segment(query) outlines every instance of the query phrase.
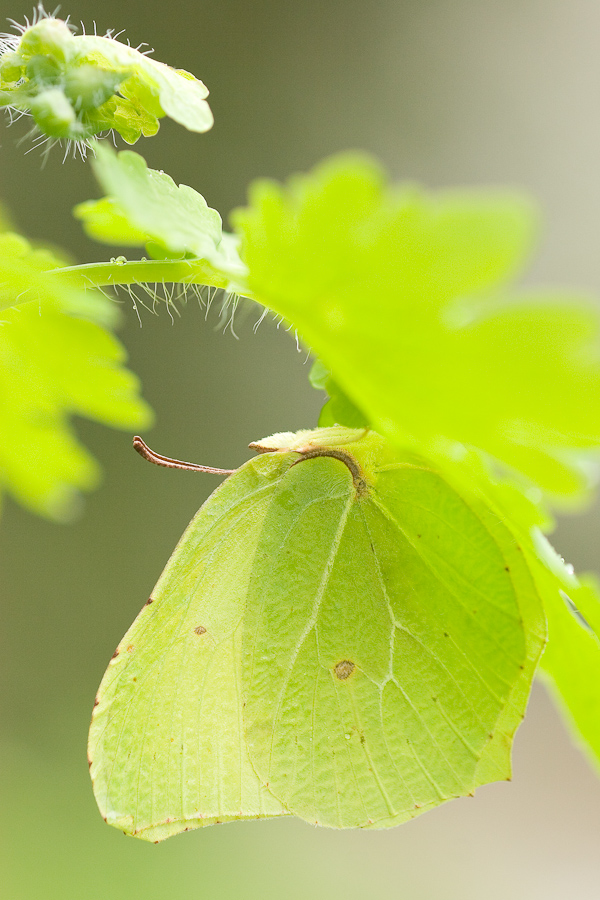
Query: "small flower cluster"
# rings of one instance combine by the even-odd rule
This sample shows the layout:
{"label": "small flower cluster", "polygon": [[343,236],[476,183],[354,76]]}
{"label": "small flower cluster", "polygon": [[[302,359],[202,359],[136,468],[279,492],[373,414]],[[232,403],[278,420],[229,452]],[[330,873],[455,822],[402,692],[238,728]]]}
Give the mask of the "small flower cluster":
{"label": "small flower cluster", "polygon": [[160,117],[169,116],[192,131],[206,131],[214,124],[206,98],[209,90],[188,72],[173,69],[150,58],[139,50],[115,40],[112,36],[75,35],[70,24],[40,11],[36,21],[19,28],[19,34],[0,36],[0,105],[12,113],[31,114],[42,140],[75,142],[83,154],[88,141],[95,136],[108,131],[118,132],[127,143],[134,144],[142,135],[151,136],[158,131]]}

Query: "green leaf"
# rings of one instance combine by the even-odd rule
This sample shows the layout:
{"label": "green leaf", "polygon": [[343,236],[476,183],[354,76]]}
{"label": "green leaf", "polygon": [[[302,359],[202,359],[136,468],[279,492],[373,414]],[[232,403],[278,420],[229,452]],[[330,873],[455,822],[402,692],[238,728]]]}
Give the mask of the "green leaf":
{"label": "green leaf", "polygon": [[546,563],[536,571],[536,577],[543,599],[548,622],[548,645],[541,661],[541,671],[568,725],[584,751],[596,767],[600,767],[600,590],[595,577],[590,575],[578,578],[541,535],[537,535],[536,547],[539,558]]}
{"label": "green leaf", "polygon": [[75,35],[64,21],[44,14],[39,21],[24,29],[22,35],[4,36],[0,45],[0,105],[31,114],[40,130],[51,138],[86,142],[95,135],[110,129],[117,131],[129,143],[135,143],[141,135],[150,136],[157,132],[160,118],[168,116],[191,131],[204,132],[212,128],[213,118],[206,100],[208,89],[189,72],[171,68],[108,36]]}
{"label": "green leaf", "polygon": [[313,387],[327,392],[329,399],[322,408],[319,418],[319,427],[326,427],[341,425],[351,428],[368,428],[370,424],[367,418],[352,402],[333,380],[329,372],[320,361],[316,359],[309,374],[309,380]]}
{"label": "green leaf", "polygon": [[4,437],[0,445],[0,486],[31,510],[54,519],[67,519],[75,509],[78,492],[95,487],[100,473],[97,463],[77,439],[69,420],[77,414],[121,429],[138,428],[151,422],[151,412],[138,393],[138,379],[123,366],[127,357],[122,346],[107,329],[117,322],[117,308],[97,292],[84,292],[66,278],[58,278],[47,272],[64,261],[48,250],[35,250],[22,236],[7,232],[0,234],[0,429]]}
{"label": "green leaf", "polygon": [[78,204],[73,211],[74,215],[83,222],[85,232],[91,238],[102,243],[130,246],[144,246],[149,239],[148,232],[133,226],[123,209],[116,200],[110,197],[106,197],[99,200],[91,200]]}
{"label": "green leaf", "polygon": [[75,215],[83,221],[86,232],[97,240],[115,244],[148,245],[148,252],[160,258],[169,255],[195,257],[206,261],[216,275],[226,279],[233,289],[234,283],[243,279],[246,271],[238,255],[238,239],[231,235],[223,233],[221,218],[217,211],[209,207],[201,195],[186,185],[177,186],[168,175],[148,168],[144,159],[132,151],[124,151],[117,155],[111,149],[99,145],[96,149],[95,172],[100,184],[108,194],[106,198],[81,204],[75,208]]}
{"label": "green leaf", "polygon": [[259,181],[251,190],[249,208],[236,212],[235,223],[243,238],[243,257],[249,268],[249,287],[256,299],[291,322],[329,370],[335,383],[380,431],[400,446],[409,442],[425,453],[446,452],[451,459],[456,443],[478,447],[556,496],[578,492],[583,480],[578,454],[600,444],[600,372],[597,349],[598,315],[582,298],[549,292],[507,290],[506,284],[519,270],[531,244],[535,221],[526,199],[507,192],[453,190],[428,195],[413,187],[389,187],[377,164],[365,157],[344,155],[325,162],[309,175],[292,179],[286,187]]}
{"label": "green leaf", "polygon": [[510,746],[522,718],[533,675],[544,641],[543,615],[533,581],[514,538],[494,513],[474,497],[460,495],[426,462],[393,452],[380,436],[342,427],[274,436],[251,445],[262,454],[244,465],[217,490],[193,520],[142,612],[118,648],[99,689],[90,736],[91,769],[100,810],[111,824],[144,839],[160,840],[182,830],[217,821],[290,813],[332,827],[385,827],[398,824],[453,797],[469,794],[486,781],[510,777]]}
{"label": "green leaf", "polygon": [[158,118],[167,116],[191,131],[201,133],[210,130],[214,122],[212,114],[206,100],[209,92],[203,83],[190,73],[181,69],[175,69],[111,38],[85,35],[74,38],[79,42],[82,53],[93,60],[100,59],[102,63],[128,70],[133,73],[121,86],[121,94],[136,107],[146,108]]}
{"label": "green leaf", "polygon": [[[48,271],[65,262],[49,250],[44,248],[34,248],[23,236],[7,230],[0,230],[0,311],[32,302],[40,302],[42,298],[50,304],[64,303],[70,307],[82,302],[82,291],[75,289],[69,281],[63,284],[47,276]],[[106,307],[103,311],[110,321],[114,321],[114,313],[111,307]]]}

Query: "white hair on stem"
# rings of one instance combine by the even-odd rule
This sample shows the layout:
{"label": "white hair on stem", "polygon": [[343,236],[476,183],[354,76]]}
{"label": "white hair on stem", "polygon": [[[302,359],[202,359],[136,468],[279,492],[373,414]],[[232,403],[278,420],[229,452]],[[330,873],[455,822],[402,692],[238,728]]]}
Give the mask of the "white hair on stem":
{"label": "white hair on stem", "polygon": [[[139,323],[143,325],[140,309],[144,309],[152,315],[159,316],[160,305],[164,305],[173,325],[176,317],[181,318],[181,310],[178,304],[185,303],[191,294],[196,300],[200,308],[204,310],[204,317],[206,321],[218,295],[222,295],[218,308],[215,329],[226,333],[228,330],[235,339],[239,341],[239,336],[235,329],[235,320],[239,315],[245,298],[237,292],[229,292],[213,286],[181,282],[156,282],[152,285],[145,282],[138,282],[110,286],[112,293],[108,293],[106,287],[96,287],[90,278],[90,289],[99,290],[106,298],[116,302],[123,302],[119,297],[119,291],[124,291],[128,296]],[[306,350],[306,361],[310,358],[311,350],[302,347],[298,332],[294,325],[287,323],[283,316],[275,316],[267,307],[262,307],[258,318],[251,327],[254,334],[266,319],[272,319],[278,330],[282,328],[293,337],[298,354]],[[258,305],[254,301],[247,310],[253,309]]]}

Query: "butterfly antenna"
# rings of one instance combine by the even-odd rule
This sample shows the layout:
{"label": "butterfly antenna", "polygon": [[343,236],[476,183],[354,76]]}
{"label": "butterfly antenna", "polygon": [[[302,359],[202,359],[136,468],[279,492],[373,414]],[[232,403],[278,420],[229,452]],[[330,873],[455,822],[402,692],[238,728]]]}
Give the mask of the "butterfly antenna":
{"label": "butterfly antenna", "polygon": [[133,448],[146,460],[162,467],[179,469],[214,474],[230,475],[234,473],[237,469],[225,469],[206,466],[173,459],[156,453],[150,449],[140,436],[133,437]]}

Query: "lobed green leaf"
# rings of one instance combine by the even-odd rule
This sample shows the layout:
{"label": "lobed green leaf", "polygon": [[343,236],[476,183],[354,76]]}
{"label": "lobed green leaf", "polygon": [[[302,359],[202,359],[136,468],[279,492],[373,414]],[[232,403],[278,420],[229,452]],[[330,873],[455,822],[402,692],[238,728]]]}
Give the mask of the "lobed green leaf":
{"label": "lobed green leaf", "polygon": [[535,570],[547,617],[549,642],[541,661],[541,672],[576,740],[596,767],[600,766],[600,592],[596,577],[589,575],[577,579],[571,566],[566,565],[540,533],[535,540],[538,557],[545,562],[545,567]]}
{"label": "lobed green leaf", "polygon": [[235,223],[243,238],[243,257],[249,268],[248,284],[255,298],[290,321],[327,367],[335,384],[378,430],[400,446],[408,443],[429,454],[444,451],[451,457],[457,444],[478,447],[556,496],[579,492],[584,481],[579,457],[600,444],[600,371],[597,340],[599,316],[582,298],[549,292],[514,291],[505,286],[520,269],[531,245],[535,220],[529,204],[518,194],[484,191],[447,191],[428,195],[413,187],[390,187],[376,164],[368,158],[343,154],[317,167],[312,174],[292,179],[285,188],[264,180],[251,188],[249,208],[236,212]]}
{"label": "lobed green leaf", "polygon": [[70,517],[79,491],[93,488],[100,477],[97,463],[75,436],[70,417],[77,414],[119,428],[129,429],[149,424],[152,413],[138,394],[138,379],[125,368],[126,351],[108,329],[117,323],[116,307],[96,292],[85,292],[66,278],[58,279],[47,271],[65,262],[50,250],[32,248],[22,236],[7,231],[0,234],[0,420],[2,433],[8,437],[0,444],[0,486],[33,511],[54,519]]}
{"label": "lobed green leaf", "polygon": [[317,389],[326,391],[329,399],[322,408],[319,419],[319,427],[330,427],[337,424],[352,428],[366,428],[370,426],[369,420],[354,404],[332,379],[331,374],[320,361],[316,360],[313,365],[309,375],[310,384]]}
{"label": "lobed green leaf", "polygon": [[494,520],[501,521],[511,534],[513,543],[521,548],[543,604],[548,634],[548,642],[540,664],[540,674],[548,686],[571,733],[596,766],[600,765],[600,730],[598,713],[600,709],[600,591],[595,576],[586,575],[579,578],[556,552],[543,533],[552,531],[554,522],[537,498],[531,499],[531,491],[513,482],[496,480],[484,456],[472,452],[452,465],[442,459],[435,460],[452,485],[477,496]]}
{"label": "lobed green leaf", "polygon": [[[222,221],[217,211],[209,207],[201,195],[186,185],[176,185],[167,174],[148,168],[144,159],[130,150],[116,154],[107,147],[97,146],[94,170],[99,181],[108,196],[98,201],[89,201],[75,207],[75,215],[83,221],[86,232],[95,239],[107,243],[146,246],[150,255],[158,259],[183,258],[203,260],[207,283],[234,290],[243,281],[246,270],[239,257],[237,237],[222,232]],[[156,280],[148,273],[147,280]]]}

